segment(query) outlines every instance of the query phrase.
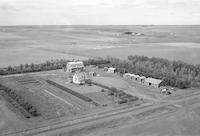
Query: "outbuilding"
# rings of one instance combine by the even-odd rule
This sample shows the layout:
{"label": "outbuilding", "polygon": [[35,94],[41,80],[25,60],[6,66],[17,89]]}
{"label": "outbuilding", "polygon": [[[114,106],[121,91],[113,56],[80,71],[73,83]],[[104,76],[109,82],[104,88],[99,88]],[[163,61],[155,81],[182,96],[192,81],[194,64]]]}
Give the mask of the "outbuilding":
{"label": "outbuilding", "polygon": [[96,72],[92,71],[88,73],[90,74],[88,75],[92,76],[96,76],[97,75]]}
{"label": "outbuilding", "polygon": [[163,80],[152,78],[148,77],[150,78],[146,78],[145,81],[145,85],[150,86],[156,88],[158,88],[164,84]]}
{"label": "outbuilding", "polygon": [[140,76],[138,75],[134,75],[132,79],[136,81],[139,81]]}
{"label": "outbuilding", "polygon": [[107,69],[109,70],[106,72],[111,73],[115,73],[116,72],[116,68],[111,67]]}
{"label": "outbuilding", "polygon": [[103,70],[104,71],[108,71],[108,67],[104,67]]}
{"label": "outbuilding", "polygon": [[146,77],[145,76],[141,76],[140,78],[139,76],[139,82],[142,84],[146,83],[145,82]]}
{"label": "outbuilding", "polygon": [[130,78],[133,79],[135,79],[136,74],[135,76],[135,74],[130,74]]}
{"label": "outbuilding", "polygon": [[126,73],[122,76],[125,78],[127,78],[131,77],[131,74],[130,73]]}
{"label": "outbuilding", "polygon": [[79,61],[75,62],[68,62],[67,65],[67,72],[74,72],[79,71],[83,71],[84,67],[84,65],[82,61]]}

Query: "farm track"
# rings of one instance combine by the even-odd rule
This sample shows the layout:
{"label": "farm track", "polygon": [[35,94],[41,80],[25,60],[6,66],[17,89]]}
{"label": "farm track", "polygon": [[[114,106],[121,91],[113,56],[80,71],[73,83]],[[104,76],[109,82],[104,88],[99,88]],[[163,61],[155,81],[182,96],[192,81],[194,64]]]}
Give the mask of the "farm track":
{"label": "farm track", "polygon": [[[121,115],[128,114],[128,113],[133,115],[134,114],[139,114],[150,111],[151,110],[156,110],[156,109],[168,106],[174,106],[176,103],[188,100],[194,99],[195,97],[199,97],[199,95],[191,95],[186,99],[180,99],[176,101],[167,103],[163,103],[158,105],[153,105],[136,108],[127,108],[123,109],[123,107],[115,110],[115,109],[102,113],[104,112],[95,113],[91,115],[91,114],[88,116],[76,118],[72,120],[67,120],[60,122],[50,124],[47,126],[42,126],[37,128],[27,129],[27,130],[10,133],[4,134],[2,135],[15,135],[20,134],[29,136],[32,135],[40,134],[45,133],[49,131],[56,131],[56,130],[68,127],[71,127],[83,124],[87,124],[88,122],[92,122],[104,120],[106,119],[107,120],[111,117],[116,117],[116,118]],[[172,112],[176,112],[176,109],[175,111]],[[135,113],[132,113],[133,112]]]}

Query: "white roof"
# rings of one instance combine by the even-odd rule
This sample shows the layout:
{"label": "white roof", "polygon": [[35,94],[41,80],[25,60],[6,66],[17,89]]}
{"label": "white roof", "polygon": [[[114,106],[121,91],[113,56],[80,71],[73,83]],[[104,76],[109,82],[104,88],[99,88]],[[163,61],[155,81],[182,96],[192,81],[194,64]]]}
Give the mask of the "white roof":
{"label": "white roof", "polygon": [[116,68],[110,67],[109,70],[116,70]]}
{"label": "white roof", "polygon": [[139,75],[135,75],[135,78],[139,78],[140,76]]}
{"label": "white roof", "polygon": [[140,79],[146,79],[146,77],[145,76],[141,76]]}
{"label": "white roof", "polygon": [[67,65],[70,65],[72,67],[84,67],[84,66],[82,61],[79,61],[75,62],[68,62]]}
{"label": "white roof", "polygon": [[126,73],[123,75],[127,76],[131,76],[131,74],[130,73]]}
{"label": "white roof", "polygon": [[135,74],[130,74],[131,77],[135,77]]}
{"label": "white roof", "polygon": [[146,77],[145,82],[156,84],[160,84],[162,81],[163,80],[152,78],[147,78]]}

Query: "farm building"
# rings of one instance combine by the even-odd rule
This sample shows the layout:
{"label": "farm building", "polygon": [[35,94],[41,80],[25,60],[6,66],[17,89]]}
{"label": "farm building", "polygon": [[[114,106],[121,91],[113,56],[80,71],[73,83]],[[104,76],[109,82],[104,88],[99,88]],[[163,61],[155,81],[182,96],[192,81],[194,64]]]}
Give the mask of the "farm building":
{"label": "farm building", "polygon": [[139,75],[135,75],[133,74],[131,78],[132,79],[136,81],[138,81],[140,77]]}
{"label": "farm building", "polygon": [[87,77],[85,72],[76,72],[73,76],[73,83],[78,84],[85,84],[85,81]]}
{"label": "farm building", "polygon": [[96,76],[97,75],[96,72],[92,71],[88,73],[90,74],[88,75],[92,76]]}
{"label": "farm building", "polygon": [[111,67],[107,69],[109,70],[106,72],[111,73],[115,73],[116,72],[116,68]]}
{"label": "farm building", "polygon": [[122,76],[125,78],[129,78],[132,74],[128,73],[126,73]]}
{"label": "farm building", "polygon": [[83,62],[82,61],[78,61],[76,62],[68,62],[67,65],[67,72],[71,72],[82,71],[84,68]]}
{"label": "farm building", "polygon": [[138,77],[140,78],[138,79],[140,83],[144,84],[145,82],[146,77],[144,76],[140,76],[142,77]]}
{"label": "farm building", "polygon": [[103,70],[104,71],[108,71],[108,67],[104,67]]}
{"label": "farm building", "polygon": [[161,80],[153,78],[146,78],[145,81],[145,85],[151,86],[156,88],[160,88],[158,87],[162,86],[163,82],[163,80]]}
{"label": "farm building", "polygon": [[135,74],[130,74],[130,78],[133,79],[135,79],[136,74],[135,76]]}

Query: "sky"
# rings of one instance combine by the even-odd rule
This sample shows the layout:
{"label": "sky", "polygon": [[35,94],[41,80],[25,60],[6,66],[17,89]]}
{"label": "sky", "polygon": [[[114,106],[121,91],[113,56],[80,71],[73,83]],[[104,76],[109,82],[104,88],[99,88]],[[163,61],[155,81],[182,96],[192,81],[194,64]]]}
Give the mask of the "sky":
{"label": "sky", "polygon": [[0,0],[0,25],[200,25],[200,0]]}

